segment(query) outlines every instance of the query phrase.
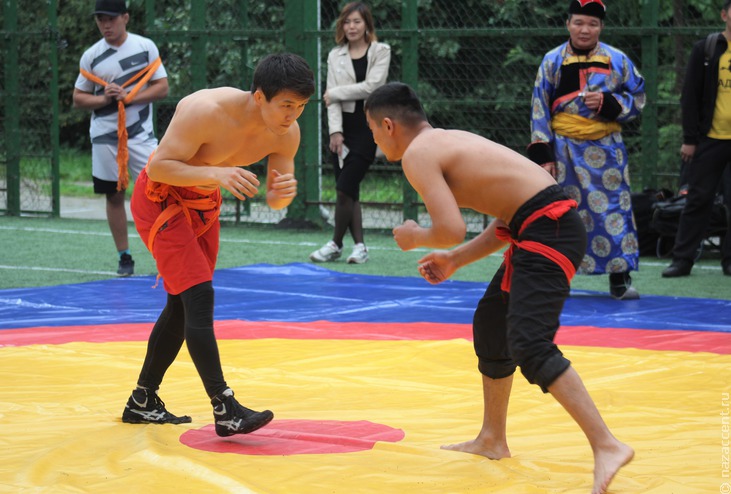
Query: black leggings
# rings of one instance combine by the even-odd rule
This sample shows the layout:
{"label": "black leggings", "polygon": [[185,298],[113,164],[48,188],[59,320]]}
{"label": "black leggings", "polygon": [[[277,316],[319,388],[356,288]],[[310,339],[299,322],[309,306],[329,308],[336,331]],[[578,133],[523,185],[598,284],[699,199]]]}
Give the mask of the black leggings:
{"label": "black leggings", "polygon": [[153,390],[158,390],[167,370],[177,356],[185,340],[188,350],[205,387],[206,392],[211,398],[221,393],[228,387],[223,376],[213,325],[214,291],[211,282],[204,282],[188,289],[177,295],[168,294],[167,303],[154,326],[149,338],[145,360],[138,381],[138,385]]}
{"label": "black leggings", "polygon": [[336,180],[336,189],[344,193],[355,201],[359,201],[360,185],[368,171],[374,159],[375,158],[364,156],[354,151],[347,155],[344,161],[344,165],[342,169],[338,166],[337,155],[333,155],[333,168]]}
{"label": "black leggings", "polygon": [[344,237],[349,229],[354,243],[364,243],[364,237],[361,205],[359,200],[360,186],[373,160],[353,151],[346,156],[342,170],[337,163],[333,164],[336,180],[337,198],[335,212],[335,224],[333,240],[338,246],[342,247]]}

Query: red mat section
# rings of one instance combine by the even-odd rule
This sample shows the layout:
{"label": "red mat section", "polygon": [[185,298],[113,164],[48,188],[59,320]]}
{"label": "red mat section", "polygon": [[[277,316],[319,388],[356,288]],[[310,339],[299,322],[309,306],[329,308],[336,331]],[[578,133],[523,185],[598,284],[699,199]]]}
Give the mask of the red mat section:
{"label": "red mat section", "polygon": [[[230,320],[232,321],[216,321],[215,325],[217,337],[221,339],[260,339],[265,338],[302,339],[427,340],[472,339],[471,326],[464,324],[426,323],[350,323],[325,321],[305,322],[271,322]],[[558,333],[556,342],[561,345],[592,346],[618,348],[630,348],[731,354],[731,333],[702,331],[652,330],[613,328],[602,328],[590,326],[562,326]],[[152,323],[125,324],[11,329],[0,331],[0,346],[22,346],[36,344],[60,344],[72,342],[90,342],[147,341]]]}
{"label": "red mat section", "polygon": [[284,455],[346,453],[370,450],[378,442],[399,442],[406,436],[402,430],[364,420],[357,421],[309,420],[275,420],[265,427],[249,434],[223,438],[216,435],[212,424],[198,429],[189,430],[180,436],[180,442],[190,447],[208,452],[280,456]]}

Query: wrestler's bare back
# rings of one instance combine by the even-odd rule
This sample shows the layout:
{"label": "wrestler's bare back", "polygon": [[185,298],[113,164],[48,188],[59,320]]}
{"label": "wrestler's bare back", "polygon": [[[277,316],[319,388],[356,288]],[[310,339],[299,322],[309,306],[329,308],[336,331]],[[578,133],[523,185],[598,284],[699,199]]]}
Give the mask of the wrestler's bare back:
{"label": "wrestler's bare back", "polygon": [[424,201],[432,217],[439,212],[439,207],[430,207],[430,202],[440,201],[446,192],[434,184],[445,183],[460,208],[469,208],[481,213],[509,222],[518,208],[540,191],[556,183],[549,173],[520,154],[502,145],[466,131],[438,129],[427,127],[411,140],[402,160],[402,166],[407,177]]}

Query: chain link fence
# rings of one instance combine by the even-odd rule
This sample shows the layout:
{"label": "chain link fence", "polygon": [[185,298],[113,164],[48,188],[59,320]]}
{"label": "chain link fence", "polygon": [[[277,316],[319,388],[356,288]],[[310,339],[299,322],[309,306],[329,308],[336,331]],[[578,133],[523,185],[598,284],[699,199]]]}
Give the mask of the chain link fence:
{"label": "chain link fence", "polygon": [[0,187],[0,211],[19,213],[51,210],[58,205],[58,181],[54,179],[58,170],[58,148],[54,144],[58,135],[58,126],[49,126],[58,110],[57,86],[58,61],[56,41],[49,28],[55,24],[55,12],[48,8],[46,1],[28,0],[26,9],[13,8],[14,2],[1,2],[5,5],[0,12],[0,24],[3,30],[0,34],[0,105]]}
{"label": "chain link fence", "polygon": [[[530,140],[530,100],[537,69],[545,52],[568,39],[565,23],[568,1],[538,3],[526,0],[371,0],[378,38],[393,47],[389,80],[399,80],[416,86],[433,126],[469,130],[523,153]],[[223,221],[322,225],[332,214],[335,195],[333,173],[329,158],[325,108],[320,99],[325,87],[327,54],[334,45],[334,25],[344,1],[330,0],[129,0],[131,18],[129,30],[150,37],[157,43],[169,75],[170,97],[156,104],[158,136],[162,136],[179,99],[200,88],[226,86],[249,88],[254,65],[265,54],[285,50],[303,54],[317,72],[319,88],[300,120],[303,137],[297,164],[300,191],[296,202],[286,212],[268,210],[262,197],[242,203],[228,196],[222,216]],[[7,214],[58,214],[58,151],[61,146],[84,147],[89,117],[70,110],[70,98],[81,52],[99,37],[92,19],[87,20],[93,1],[25,0],[21,10],[11,2],[1,2],[0,62],[3,100],[0,118],[0,212]],[[614,0],[609,3],[602,40],[626,52],[646,78],[648,103],[642,117],[624,128],[634,190],[652,187],[676,188],[680,162],[677,154],[681,143],[679,97],[687,58],[693,43],[710,32],[722,30],[721,0]],[[405,182],[398,164],[377,160],[361,186],[365,228],[388,230],[407,216],[429,222],[415,194]],[[470,231],[480,231],[487,219],[465,211]],[[253,165],[256,174],[263,174],[264,164]]]}

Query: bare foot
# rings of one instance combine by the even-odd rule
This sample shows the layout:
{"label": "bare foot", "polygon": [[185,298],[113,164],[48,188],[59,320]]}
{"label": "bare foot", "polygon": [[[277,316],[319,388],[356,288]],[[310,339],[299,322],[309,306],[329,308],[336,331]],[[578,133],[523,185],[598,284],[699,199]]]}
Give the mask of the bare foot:
{"label": "bare foot", "polygon": [[627,445],[618,441],[615,448],[597,451],[595,455],[594,484],[592,494],[605,494],[611,481],[619,470],[622,467],[631,461],[634,455],[634,450]]}
{"label": "bare foot", "polygon": [[498,460],[502,458],[509,458],[511,455],[507,445],[487,445],[477,439],[471,441],[467,441],[462,443],[441,446],[442,449],[481,455],[493,460]]}

